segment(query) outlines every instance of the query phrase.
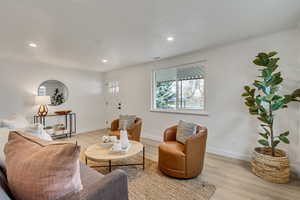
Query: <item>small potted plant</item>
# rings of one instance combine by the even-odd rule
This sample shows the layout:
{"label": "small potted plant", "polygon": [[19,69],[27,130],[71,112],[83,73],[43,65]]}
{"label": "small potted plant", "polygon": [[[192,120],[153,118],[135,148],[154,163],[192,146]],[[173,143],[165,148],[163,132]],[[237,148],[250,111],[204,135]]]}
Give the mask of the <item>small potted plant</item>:
{"label": "small potted plant", "polygon": [[274,124],[275,112],[281,109],[287,108],[288,103],[295,101],[300,101],[300,89],[295,90],[292,94],[280,95],[278,91],[283,80],[280,72],[278,72],[278,64],[279,58],[274,57],[278,52],[271,52],[269,53],[259,53],[253,63],[257,66],[260,73],[257,80],[254,81],[253,86],[244,86],[245,91],[242,95],[245,99],[246,106],[249,107],[249,113],[252,115],[256,115],[261,124],[261,132],[258,134],[262,137],[257,142],[264,147],[256,147],[253,153],[253,158],[251,162],[252,172],[256,175],[264,179],[272,182],[281,183],[289,182],[290,178],[290,169],[288,157],[285,151],[276,148],[282,142],[286,144],[290,143],[288,137],[290,132],[288,131],[276,134],[274,128]]}

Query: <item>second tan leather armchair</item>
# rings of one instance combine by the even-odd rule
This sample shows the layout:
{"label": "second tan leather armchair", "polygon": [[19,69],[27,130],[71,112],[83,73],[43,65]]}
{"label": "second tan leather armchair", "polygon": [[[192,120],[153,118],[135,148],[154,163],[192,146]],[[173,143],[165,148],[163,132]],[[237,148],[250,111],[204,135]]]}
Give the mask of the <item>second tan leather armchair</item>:
{"label": "second tan leather armchair", "polygon": [[[129,140],[141,141],[140,140],[140,138],[142,126],[142,119],[137,117],[133,125],[129,127],[128,131],[127,129],[128,135]],[[111,129],[109,133],[110,136],[117,136],[119,140],[120,137],[119,122],[118,118],[117,120],[112,121],[111,125]]]}
{"label": "second tan leather armchair", "polygon": [[207,132],[207,128],[199,126],[197,128],[197,133],[189,138],[187,140],[185,144],[180,143],[176,141],[177,126],[173,126],[165,130],[164,135],[164,142],[159,147],[159,169],[164,173],[170,176],[178,178],[192,178],[198,176],[202,171],[204,165],[204,161],[206,149]]}

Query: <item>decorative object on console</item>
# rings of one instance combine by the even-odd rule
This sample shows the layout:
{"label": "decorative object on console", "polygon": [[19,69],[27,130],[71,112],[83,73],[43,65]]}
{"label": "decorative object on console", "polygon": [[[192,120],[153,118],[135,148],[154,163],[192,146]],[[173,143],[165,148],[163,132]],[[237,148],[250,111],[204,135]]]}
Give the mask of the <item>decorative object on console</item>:
{"label": "decorative object on console", "polygon": [[[58,129],[53,129],[56,134],[57,135],[52,135],[53,138],[56,139],[54,138],[69,137],[67,136],[71,137],[73,133],[76,133],[76,123],[77,125],[76,113],[68,113],[70,114],[61,115],[53,114],[49,114],[46,116],[39,116],[37,115],[33,116],[34,122],[35,123],[39,123],[46,127],[46,121],[47,119],[52,118],[64,118],[64,122],[63,127],[64,127],[64,131],[62,131],[62,125],[60,130],[59,131],[61,132],[60,136],[57,131],[58,131]],[[48,124],[47,124],[48,127],[50,125]],[[53,126],[52,124],[51,126]]]}
{"label": "decorative object on console", "polygon": [[289,138],[288,140],[289,131],[286,131],[275,136],[274,125],[275,112],[281,109],[287,108],[289,102],[296,101],[300,102],[300,89],[295,90],[292,94],[282,95],[278,92],[283,79],[281,76],[281,72],[275,72],[279,67],[277,63],[280,59],[274,57],[278,52],[271,52],[269,53],[259,53],[253,63],[258,66],[261,73],[259,77],[260,79],[253,82],[254,87],[246,86],[244,87],[245,91],[242,95],[245,99],[245,103],[249,108],[249,113],[252,115],[257,115],[261,123],[261,132],[259,133],[262,138],[257,142],[265,147],[255,148],[253,155],[253,160],[251,161],[252,171],[254,174],[266,180],[277,183],[286,183],[290,181],[290,168],[287,154],[282,150],[276,148],[280,142],[289,144]]}
{"label": "decorative object on console", "polygon": [[65,124],[56,124],[53,126],[54,134],[55,135],[60,135],[64,134],[64,133],[66,129],[64,125]]}
{"label": "decorative object on console", "polygon": [[40,105],[38,112],[38,116],[46,116],[48,113],[48,109],[47,105],[51,103],[50,98],[50,96],[36,96],[36,100],[35,98],[36,104]]}
{"label": "decorative object on console", "polygon": [[61,111],[55,111],[54,113],[58,115],[66,115],[72,112],[72,110],[63,110]]}

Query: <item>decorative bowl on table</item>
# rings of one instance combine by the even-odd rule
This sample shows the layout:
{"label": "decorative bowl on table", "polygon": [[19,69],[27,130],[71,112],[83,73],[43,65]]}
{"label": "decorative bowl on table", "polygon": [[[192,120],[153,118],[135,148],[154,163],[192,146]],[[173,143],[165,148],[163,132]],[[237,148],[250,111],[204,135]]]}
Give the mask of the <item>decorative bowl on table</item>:
{"label": "decorative bowl on table", "polygon": [[54,112],[55,114],[60,115],[66,115],[72,112],[71,110],[65,110],[61,111],[58,111]]}
{"label": "decorative bowl on table", "polygon": [[112,146],[116,141],[117,143],[117,137],[115,136],[103,136],[102,139],[102,143],[101,141],[100,146],[104,147],[108,147]]}

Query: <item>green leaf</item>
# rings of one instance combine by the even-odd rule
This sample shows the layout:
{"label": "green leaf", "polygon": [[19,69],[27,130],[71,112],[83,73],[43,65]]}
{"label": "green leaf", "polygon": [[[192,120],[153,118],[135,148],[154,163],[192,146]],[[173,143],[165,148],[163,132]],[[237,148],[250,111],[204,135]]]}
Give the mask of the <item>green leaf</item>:
{"label": "green leaf", "polygon": [[288,131],[285,132],[280,134],[280,136],[288,136],[290,132]]}
{"label": "green leaf", "polygon": [[263,138],[268,139],[268,135],[265,133],[259,133],[259,136],[260,134]]}
{"label": "green leaf", "polygon": [[258,117],[259,120],[267,124],[271,124],[270,123],[267,119],[260,117]]}
{"label": "green leaf", "polygon": [[255,90],[256,92],[255,88],[254,88],[250,90],[250,94],[254,99]]}
{"label": "green leaf", "polygon": [[282,103],[287,104],[291,102],[293,98],[292,95],[284,95],[284,100],[283,98]]}
{"label": "green leaf", "polygon": [[283,108],[284,104],[280,103],[276,103],[272,105],[271,108],[274,112],[275,111],[281,108]]}
{"label": "green leaf", "polygon": [[243,97],[245,97],[249,96],[249,94],[245,92],[245,93],[242,94]]}
{"label": "green leaf", "polygon": [[248,92],[250,92],[250,87],[248,86],[244,86],[244,89]]}
{"label": "green leaf", "polygon": [[275,68],[277,64],[277,62],[281,59],[277,58],[271,58],[267,66],[269,70],[270,68],[271,72],[275,71],[276,68]]}
{"label": "green leaf", "polygon": [[289,144],[290,143],[287,137],[283,136],[279,136],[278,138],[283,142],[287,144]]}
{"label": "green leaf", "polygon": [[263,83],[261,81],[255,80],[253,84],[253,85],[259,89],[260,91],[260,89],[264,89],[265,87]]}
{"label": "green leaf", "polygon": [[275,95],[276,94],[269,94],[271,95],[267,95],[265,99],[269,102],[271,102],[273,98]]}
{"label": "green leaf", "polygon": [[253,104],[248,103],[250,102],[245,102],[245,105],[249,107],[251,107]]}
{"label": "green leaf", "polygon": [[270,135],[270,131],[264,126],[261,127],[266,131],[266,134]]}
{"label": "green leaf", "polygon": [[296,90],[292,93],[293,98],[294,97],[300,97],[300,89],[298,89]]}
{"label": "green leaf", "polygon": [[258,140],[259,143],[264,146],[269,146],[269,142],[268,141],[264,139],[262,139]]}
{"label": "green leaf", "polygon": [[281,142],[278,140],[276,140],[273,142],[273,146],[275,147]]}
{"label": "green leaf", "polygon": [[268,53],[268,57],[272,57],[278,54],[277,53],[276,51],[271,51],[273,52]]}
{"label": "green leaf", "polygon": [[267,82],[266,86],[271,86],[269,85],[274,86],[280,84],[283,80],[281,76],[281,72],[277,72],[279,73],[275,73],[270,80],[270,81]]}
{"label": "green leaf", "polygon": [[252,62],[256,65],[261,66],[265,66],[265,64],[262,60],[257,58],[258,59],[256,59]]}

